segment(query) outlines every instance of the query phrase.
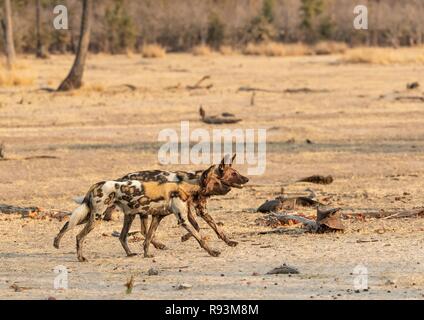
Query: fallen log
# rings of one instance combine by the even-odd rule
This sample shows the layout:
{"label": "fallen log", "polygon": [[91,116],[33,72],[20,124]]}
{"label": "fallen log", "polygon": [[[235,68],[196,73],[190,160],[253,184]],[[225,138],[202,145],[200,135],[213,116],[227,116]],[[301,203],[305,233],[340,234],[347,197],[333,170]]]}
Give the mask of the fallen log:
{"label": "fallen log", "polygon": [[[300,215],[284,214],[279,214],[271,212],[269,216],[276,219],[284,224],[290,224],[290,221],[294,221],[302,224],[307,231],[307,232],[320,233],[339,231],[344,230],[344,227],[341,220],[340,208],[328,208],[318,207],[316,220],[313,220],[306,217]],[[259,234],[264,234],[263,232]]]}
{"label": "fallen log", "polygon": [[198,81],[193,85],[187,85],[186,88],[188,90],[205,89],[209,89],[213,87],[213,84],[210,84],[202,86],[202,83],[206,80],[208,80],[212,77],[209,75],[205,75]]}
{"label": "fallen log", "polygon": [[326,185],[331,184],[334,180],[332,176],[331,175],[327,176],[317,175],[314,175],[307,177],[297,180],[297,182],[307,182],[317,184],[321,184]]}
{"label": "fallen log", "polygon": [[20,214],[24,217],[26,217],[30,215],[31,214],[40,212],[39,208],[35,207],[18,207],[10,205],[2,204],[0,204],[0,213],[7,214]]}
{"label": "fallen log", "polygon": [[61,220],[70,215],[71,215],[71,211],[66,211],[54,209],[42,209],[38,207],[19,207],[11,205],[0,204],[0,214],[20,214],[22,218],[42,219],[48,217],[54,218],[60,220]]}
{"label": "fallen log", "polygon": [[289,93],[293,94],[300,93],[324,93],[329,92],[329,90],[323,89],[313,89],[305,87],[301,88],[290,88],[282,90],[271,89],[261,88],[255,87],[243,86],[238,88],[237,92],[255,92],[276,93]]}
{"label": "fallen log", "polygon": [[199,111],[199,113],[201,117],[201,121],[208,124],[231,124],[240,122],[243,119],[236,118],[233,114],[227,113],[223,113],[220,115],[207,116],[206,113],[202,107],[203,106],[200,106]]}

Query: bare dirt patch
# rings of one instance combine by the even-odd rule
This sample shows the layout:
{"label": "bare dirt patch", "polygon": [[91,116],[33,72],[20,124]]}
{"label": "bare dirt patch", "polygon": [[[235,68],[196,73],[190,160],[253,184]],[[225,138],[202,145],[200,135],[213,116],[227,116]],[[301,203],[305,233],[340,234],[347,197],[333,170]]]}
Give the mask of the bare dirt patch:
{"label": "bare dirt patch", "polygon": [[[189,120],[191,128],[215,128],[201,122],[198,113],[200,105],[214,114],[230,112],[243,119],[241,123],[231,124],[227,128],[268,128],[267,169],[264,176],[253,176],[245,189],[231,191],[227,196],[211,199],[208,210],[239,245],[234,248],[225,246],[204,223],[201,231],[210,238],[211,245],[223,252],[219,258],[209,257],[193,239],[181,244],[180,238],[184,233],[172,216],[165,219],[159,230],[159,237],[171,249],[164,251],[153,250],[155,259],[126,258],[117,238],[110,235],[121,228],[122,221],[103,222],[88,238],[86,244],[87,263],[77,263],[75,249],[75,231],[65,235],[60,251],[53,248],[52,240],[63,223],[51,217],[41,220],[8,215],[0,215],[0,298],[34,299],[59,298],[168,299],[183,298],[310,299],[423,298],[423,240],[424,222],[421,218],[345,220],[346,233],[326,234],[307,234],[296,226],[288,227],[285,233],[260,235],[261,231],[272,229],[254,223],[263,214],[254,212],[259,205],[279,192],[282,186],[290,192],[302,191],[310,185],[303,183],[291,185],[293,181],[319,173],[335,177],[333,184],[312,186],[319,196],[331,196],[331,205],[346,210],[404,210],[422,207],[422,179],[424,175],[424,104],[418,100],[378,99],[383,94],[404,89],[406,84],[415,81],[423,82],[423,65],[384,65],[340,64],[338,56],[276,57],[167,54],[163,59],[145,59],[135,56],[93,55],[89,58],[84,82],[96,90],[82,90],[72,93],[52,93],[37,89],[57,86],[67,73],[73,58],[53,56],[48,60],[28,60],[26,64],[37,77],[32,86],[0,87],[0,140],[5,146],[5,157],[14,161],[0,161],[0,203],[26,207],[35,206],[66,211],[74,209],[73,196],[84,194],[93,182],[119,177],[131,171],[147,169],[188,169],[196,166],[160,166],[157,161],[157,133],[164,128],[179,129],[181,120]],[[354,292],[352,271],[359,264],[366,265],[369,273],[369,291]],[[54,266],[65,265],[69,271],[69,290],[53,290]],[[172,85],[194,83],[208,74],[213,87],[194,90],[168,90]],[[267,275],[268,271],[285,263],[298,270],[299,274]],[[252,92],[238,91],[239,87],[266,88],[267,92],[257,90],[252,104]],[[135,238],[129,245],[141,253],[141,242]],[[311,92],[291,92],[286,89],[313,88]],[[126,282],[133,278],[131,293],[127,294]],[[182,283],[191,285],[187,290],[175,290]],[[150,268],[157,270],[160,276],[148,276]],[[241,172],[246,174],[246,166],[238,166]],[[420,88],[413,95],[423,95]],[[134,222],[133,231],[139,227]]]}

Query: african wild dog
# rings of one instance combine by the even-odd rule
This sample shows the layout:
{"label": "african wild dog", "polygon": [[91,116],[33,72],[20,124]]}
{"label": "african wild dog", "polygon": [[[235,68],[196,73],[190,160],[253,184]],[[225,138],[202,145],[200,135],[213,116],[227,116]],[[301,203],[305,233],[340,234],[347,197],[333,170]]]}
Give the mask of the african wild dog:
{"label": "african wild dog", "polygon": [[[187,213],[189,221],[198,232],[200,228],[191,210],[191,205],[195,208],[196,214],[206,221],[209,226],[214,230],[218,237],[228,245],[233,247],[238,244],[236,241],[230,240],[215,222],[213,218],[209,214],[206,207],[206,203],[211,194],[202,193],[195,196],[190,203],[188,203]],[[160,182],[175,181],[173,182],[198,179],[202,171],[187,172],[183,171],[178,171],[174,172],[168,171],[155,170],[151,171],[141,171],[128,174],[117,180],[122,181],[132,180],[145,181],[156,181]],[[236,154],[231,157],[227,155],[224,157],[219,165],[213,165],[210,169],[209,173],[229,187],[242,188],[249,180],[232,167]],[[128,255],[133,255],[130,251],[127,244],[127,235],[135,216],[129,216],[124,225],[120,237],[121,244]],[[148,226],[148,215],[145,209],[140,209],[141,233],[146,237]],[[162,249],[166,246],[152,238],[151,243],[157,248]],[[190,232],[182,237],[182,241],[187,241],[191,236]],[[159,224],[160,221],[154,221]]]}
{"label": "african wild dog", "polygon": [[[170,209],[176,216],[179,224],[189,232],[210,255],[215,256],[219,255],[218,251],[210,249],[206,242],[191,225],[186,223],[185,217],[187,210],[187,202],[204,193],[209,195],[220,194],[225,194],[229,192],[231,188],[215,177],[213,173],[213,165],[210,168],[204,171],[198,181],[164,182],[151,181],[145,182],[141,182],[137,180],[119,181],[105,181],[97,183],[90,188],[85,197],[82,204],[72,212],[70,219],[62,228],[54,240],[54,246],[59,249],[60,241],[64,234],[77,225],[82,224],[86,224],[80,233],[76,237],[77,256],[79,261],[87,261],[82,252],[82,248],[85,237],[94,229],[96,220],[102,220],[107,209],[115,205],[121,208],[124,213],[126,222],[128,216],[133,216],[146,206],[153,202],[165,201],[165,206],[154,208],[164,213],[161,215],[156,215],[155,223],[159,224],[161,217],[165,216]],[[144,249],[145,257],[149,257],[149,241],[154,233],[156,226],[152,223],[145,241]]]}
{"label": "african wild dog", "polygon": [[[140,171],[128,174],[117,180],[121,181],[136,180],[141,182],[154,181],[163,183],[168,182],[193,181],[200,178],[201,170],[189,172],[183,171],[175,171],[152,170],[148,171]],[[220,164],[212,166],[210,172],[216,178],[220,180],[229,187],[242,188],[249,180],[232,167],[236,154],[231,157],[227,154],[222,160]],[[194,207],[196,214],[202,218],[214,231],[220,239],[230,246],[237,246],[237,242],[229,239],[209,214],[206,207],[207,200],[211,195],[203,193],[197,196],[190,203]],[[123,228],[120,234],[120,241],[127,255],[131,256],[136,255],[130,251],[127,241],[127,236],[133,221],[136,215],[125,215]],[[149,206],[143,206],[139,212],[141,223],[141,233],[145,238],[149,229],[148,222],[148,215]],[[187,209],[188,220],[195,229],[199,232],[200,228],[195,218],[189,205]],[[158,249],[164,249],[167,247],[155,239],[153,234],[150,242]],[[182,241],[186,241],[191,237],[191,233],[188,233],[182,237]],[[113,208],[108,208],[105,215],[109,217]],[[157,222],[158,218],[152,219],[152,223],[159,224],[163,216]]]}

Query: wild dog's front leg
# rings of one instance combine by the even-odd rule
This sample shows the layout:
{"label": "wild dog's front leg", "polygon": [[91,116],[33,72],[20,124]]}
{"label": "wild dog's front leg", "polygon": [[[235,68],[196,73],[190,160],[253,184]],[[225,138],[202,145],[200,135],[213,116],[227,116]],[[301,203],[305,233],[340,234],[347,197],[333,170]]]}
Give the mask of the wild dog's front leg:
{"label": "wild dog's front leg", "polygon": [[[204,204],[198,204],[195,206],[196,212],[203,220],[207,222],[207,223],[214,231],[218,237],[219,238],[224,241],[227,245],[232,246],[232,247],[237,246],[238,242],[229,239],[226,235],[219,227],[215,222],[213,218],[209,214]],[[182,237],[182,242],[188,240],[191,236],[190,232]]]}
{"label": "wild dog's front leg", "polygon": [[187,223],[183,217],[182,213],[187,210],[187,206],[179,197],[175,197],[171,199],[170,208],[176,216],[179,224],[189,232],[198,242],[201,247],[205,250],[212,256],[216,257],[220,255],[219,251],[211,249],[208,245],[206,241],[200,235],[194,227]]}
{"label": "wild dog's front leg", "polygon": [[129,256],[135,256],[136,254],[131,252],[129,248],[127,240],[128,236],[128,233],[130,229],[135,216],[134,214],[125,214],[124,217],[124,222],[120,235],[119,239],[128,257]]}
{"label": "wild dog's front leg", "polygon": [[[192,212],[190,204],[188,204],[187,207],[187,216],[190,223],[199,233],[200,229],[200,228]],[[181,237],[181,241],[184,242],[188,240],[189,240],[192,235],[191,233],[188,233]]]}
{"label": "wild dog's front leg", "polygon": [[200,210],[200,215],[215,232],[217,236],[221,239],[228,245],[232,247],[233,247],[237,246],[238,242],[228,239],[228,238],[215,222],[213,218],[208,214],[207,210],[202,210],[201,212]]}

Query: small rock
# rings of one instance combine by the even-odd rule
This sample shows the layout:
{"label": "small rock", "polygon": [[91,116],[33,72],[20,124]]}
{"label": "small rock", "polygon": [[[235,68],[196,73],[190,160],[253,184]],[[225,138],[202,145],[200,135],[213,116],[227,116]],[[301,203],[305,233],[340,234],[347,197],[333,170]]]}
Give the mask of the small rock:
{"label": "small rock", "polygon": [[288,266],[285,264],[281,265],[283,266],[277,267],[266,273],[269,274],[299,274],[299,272],[296,268]]}
{"label": "small rock", "polygon": [[420,85],[419,82],[415,81],[416,82],[409,83],[408,82],[406,86],[408,90],[411,90],[419,88]]}
{"label": "small rock", "polygon": [[176,290],[182,290],[191,289],[192,287],[192,285],[184,283],[183,283],[181,284],[180,284],[176,286]]}
{"label": "small rock", "polygon": [[150,277],[151,276],[158,275],[159,274],[159,270],[155,268],[150,268],[147,273]]}

